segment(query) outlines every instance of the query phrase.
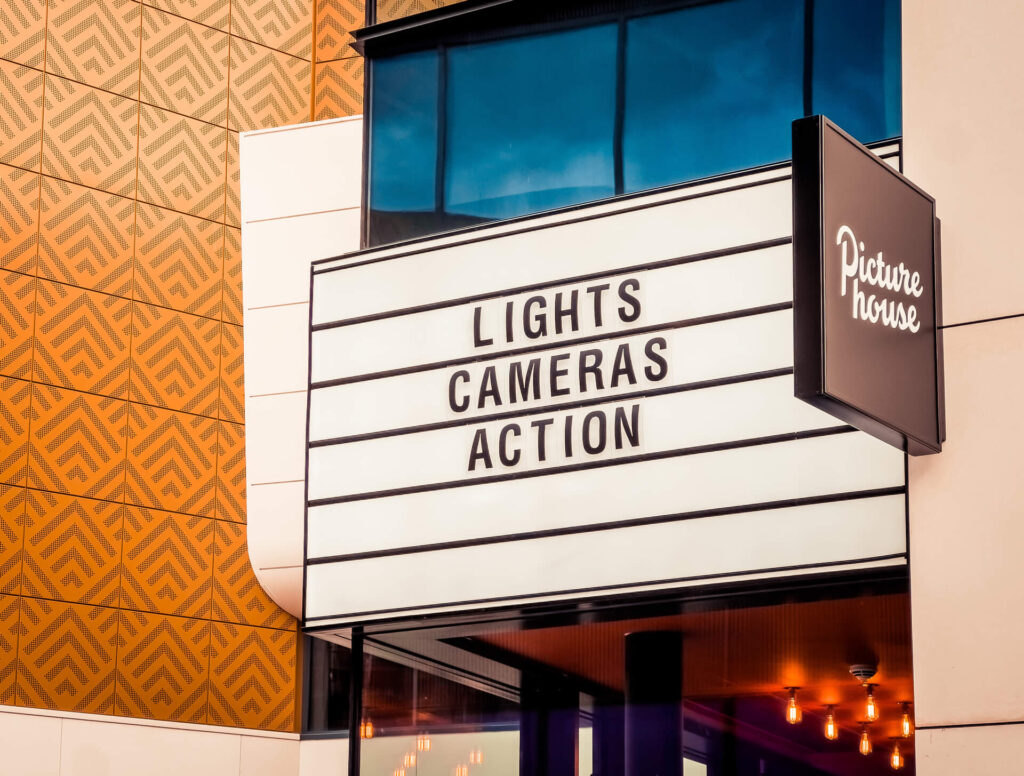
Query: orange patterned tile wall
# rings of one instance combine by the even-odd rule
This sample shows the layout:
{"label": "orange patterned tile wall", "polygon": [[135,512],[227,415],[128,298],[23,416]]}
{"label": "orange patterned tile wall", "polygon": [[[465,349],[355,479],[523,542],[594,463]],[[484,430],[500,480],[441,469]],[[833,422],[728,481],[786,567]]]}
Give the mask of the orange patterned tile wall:
{"label": "orange patterned tile wall", "polygon": [[[297,728],[298,635],[295,621],[261,593],[246,552],[238,131],[309,120],[311,107],[314,14],[311,0],[0,0],[0,567],[0,704],[290,731]],[[338,73],[354,72],[359,66],[338,55],[315,74],[327,94]],[[360,101],[342,89],[352,107]]]}

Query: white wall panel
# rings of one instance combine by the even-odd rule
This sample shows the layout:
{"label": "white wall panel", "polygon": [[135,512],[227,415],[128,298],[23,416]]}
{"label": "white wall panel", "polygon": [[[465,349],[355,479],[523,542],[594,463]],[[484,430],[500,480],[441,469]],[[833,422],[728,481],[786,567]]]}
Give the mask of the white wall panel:
{"label": "white wall panel", "polygon": [[245,349],[245,392],[248,396],[291,391],[306,391],[308,376],[308,349],[300,346],[308,332],[309,305],[305,303],[248,310],[245,315],[244,336],[246,341],[254,342],[254,346]]}
{"label": "white wall panel", "polygon": [[903,495],[864,501],[850,501],[555,537],[419,553],[415,558],[417,584],[408,584],[408,555],[308,566],[307,617],[347,612],[373,612],[390,609],[406,609],[493,598],[519,597],[600,587],[614,589],[633,584],[671,584],[673,579],[735,574],[737,570],[769,570],[886,556],[904,548],[905,522]]}

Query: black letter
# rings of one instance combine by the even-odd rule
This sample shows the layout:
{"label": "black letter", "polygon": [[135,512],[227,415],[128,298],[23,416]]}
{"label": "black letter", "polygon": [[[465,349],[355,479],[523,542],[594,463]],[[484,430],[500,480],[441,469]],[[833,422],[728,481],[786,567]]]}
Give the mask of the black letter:
{"label": "black letter", "polygon": [[470,455],[468,471],[474,471],[476,467],[476,462],[478,459],[484,462],[485,468],[490,469],[492,466],[488,445],[486,433],[486,429],[480,428],[475,432]]}
{"label": "black letter", "polygon": [[559,361],[563,361],[569,358],[569,353],[555,355],[551,357],[549,367],[550,392],[553,397],[569,394],[571,390],[567,387],[558,389],[558,378],[563,377],[568,375],[568,369],[558,369],[557,365]]}
{"label": "black letter", "polygon": [[608,283],[598,285],[589,287],[585,290],[594,296],[594,313],[595,325],[598,327],[603,326],[602,315],[601,294],[611,286]]}
{"label": "black letter", "polygon": [[546,306],[546,301],[544,297],[540,296],[533,296],[528,299],[525,304],[523,310],[523,324],[525,332],[528,338],[533,339],[546,335],[547,331],[546,324],[547,319],[544,315],[539,315],[534,318],[534,322],[538,324],[536,329],[531,327],[530,313],[533,306],[538,306],[542,311]]}
{"label": "black letter", "polygon": [[562,334],[562,318],[568,316],[571,320],[571,330],[574,332],[578,330],[578,290],[574,289],[570,295],[570,304],[568,308],[561,307],[562,299],[562,292],[556,293],[555,300],[555,329],[557,334]]}
{"label": "black letter", "polygon": [[485,406],[485,398],[491,398],[495,406],[501,406],[502,402],[496,380],[496,371],[494,366],[489,366],[485,368],[482,378],[478,400],[478,409],[483,409]]}
{"label": "black letter", "polygon": [[493,339],[489,338],[484,339],[481,334],[481,315],[482,311],[481,307],[478,306],[474,308],[474,347],[480,347],[493,344]]}
{"label": "black letter", "polygon": [[[541,398],[540,385],[540,358],[534,358],[529,361],[524,375],[521,362],[511,362],[509,372],[509,401],[511,405],[517,402],[517,388],[522,397],[523,402],[530,399],[538,400]],[[532,398],[530,395],[532,387]]]}
{"label": "black letter", "polygon": [[655,337],[648,341],[645,346],[645,354],[651,361],[659,366],[658,370],[653,369],[649,366],[645,367],[644,372],[648,380],[655,381],[659,381],[665,378],[667,374],[667,361],[665,357],[655,352],[654,348],[657,346],[663,350],[667,348],[667,343],[664,337]]}
{"label": "black letter", "polygon": [[572,432],[573,419],[573,415],[567,415],[565,419],[564,432],[564,437],[565,457],[568,458],[572,457],[573,452],[571,432]]}
{"label": "black letter", "polygon": [[516,449],[510,457],[507,453],[507,438],[510,432],[515,437],[520,436],[520,428],[517,424],[513,423],[502,428],[499,437],[499,457],[503,465],[507,467],[515,466],[520,461],[520,451]]}
{"label": "black letter", "polygon": [[618,348],[616,355],[610,382],[610,387],[614,388],[618,386],[620,376],[624,375],[627,376],[629,384],[634,386],[636,379],[633,367],[628,343],[622,343]]}
{"label": "black letter", "polygon": [[[599,368],[602,362],[603,354],[601,350],[597,349],[590,349],[581,351],[579,365],[579,377],[580,391],[584,393],[587,389],[587,380],[586,376],[588,373],[594,376],[595,387],[598,391],[603,389],[603,377]],[[593,358],[593,364],[587,363]]]}
{"label": "black letter", "polygon": [[460,379],[464,380],[468,382],[470,378],[470,374],[464,370],[460,370],[451,375],[449,386],[449,403],[452,410],[456,412],[462,412],[469,408],[469,397],[467,394],[461,402],[457,402],[455,397],[456,381]]}
{"label": "black letter", "polygon": [[626,289],[631,287],[633,291],[638,291],[640,287],[640,283],[638,279],[630,278],[620,283],[618,290],[618,294],[621,300],[625,302],[632,308],[632,312],[627,313],[626,307],[619,307],[618,311],[620,318],[623,322],[631,322],[635,321],[639,318],[641,311],[640,300]]}
{"label": "black letter", "polygon": [[631,418],[627,420],[625,409],[621,406],[616,408],[615,419],[615,445],[616,449],[622,449],[622,436],[624,432],[631,446],[635,447],[639,446],[639,425],[638,421],[639,409],[639,404],[634,404],[631,408]]}
{"label": "black letter", "polygon": [[506,305],[506,319],[505,323],[506,333],[506,340],[508,343],[512,343],[514,338],[513,335],[513,319],[514,303],[510,300]]}
{"label": "black letter", "polygon": [[546,419],[532,421],[531,426],[537,429],[538,447],[538,460],[542,462],[546,460],[546,452],[545,435],[547,426],[552,425],[554,421],[551,417]]}
{"label": "black letter", "polygon": [[[586,452],[591,455],[599,453],[604,450],[606,443],[606,418],[603,411],[598,410],[587,414],[584,418],[582,436],[583,446]],[[593,419],[598,419],[598,444],[594,445],[590,445],[590,431],[591,423]]]}

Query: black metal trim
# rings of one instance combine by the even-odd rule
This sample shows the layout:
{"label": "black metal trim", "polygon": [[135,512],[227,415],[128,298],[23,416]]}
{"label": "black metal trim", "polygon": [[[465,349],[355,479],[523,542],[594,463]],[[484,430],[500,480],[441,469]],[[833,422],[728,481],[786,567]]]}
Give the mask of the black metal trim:
{"label": "black metal trim", "polygon": [[547,469],[531,470],[466,479],[389,489],[307,500],[307,508],[321,506],[466,487],[569,473],[580,471],[626,465],[756,446],[789,442],[848,433],[856,431],[853,427],[845,425],[779,434],[762,437],[688,447],[551,467]]}
{"label": "black metal trim", "polygon": [[847,501],[880,498],[904,494],[906,490],[905,486],[892,487],[780,500],[737,506],[714,508],[671,514],[587,524],[566,527],[443,542],[336,555],[307,558],[307,565],[323,565],[399,555],[405,555],[556,537],[692,520],[817,505]]}
{"label": "black metal trim", "polygon": [[322,447],[470,425],[536,414],[580,408],[603,404],[713,388],[791,375],[794,370],[790,367],[656,388],[643,389],[625,393],[601,396],[559,404],[551,404],[432,423],[309,441],[308,446],[312,448]]}
{"label": "black metal trim", "polygon": [[669,322],[648,325],[610,334],[604,332],[551,343],[545,343],[445,360],[340,378],[316,381],[310,384],[310,390],[325,388],[428,371],[538,352],[565,348],[600,341],[611,341],[630,336],[685,328],[783,311],[792,309],[793,303],[789,301]]}
{"label": "black metal trim", "polygon": [[[358,627],[352,629],[351,640],[351,668],[349,692],[349,732],[348,773],[356,776],[360,775],[361,743],[360,727],[362,722],[364,672],[364,650],[363,646],[364,636],[362,629]],[[302,622],[308,621],[307,617]]]}
{"label": "black metal trim", "polygon": [[[531,594],[496,597],[397,608],[366,611],[306,618],[305,622],[360,617],[369,617],[386,614],[437,609],[451,609],[462,606],[517,601],[555,596],[566,596],[632,588],[661,586],[708,580],[819,569],[870,563],[876,563],[908,557],[905,552],[884,555],[833,561],[708,574],[632,583],[620,583],[609,585],[570,589]],[[309,632],[316,632],[317,626],[303,628]],[[321,629],[335,629],[340,626],[334,624]]]}

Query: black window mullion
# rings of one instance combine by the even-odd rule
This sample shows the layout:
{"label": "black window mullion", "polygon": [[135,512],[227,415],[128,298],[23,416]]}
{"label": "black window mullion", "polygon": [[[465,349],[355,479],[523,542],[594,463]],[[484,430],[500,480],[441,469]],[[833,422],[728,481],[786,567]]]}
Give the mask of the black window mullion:
{"label": "black window mullion", "polygon": [[626,18],[623,14],[619,19],[618,36],[616,51],[616,84],[615,117],[613,135],[614,190],[616,195],[622,194],[624,190],[623,145],[625,97],[625,60],[626,38]]}

